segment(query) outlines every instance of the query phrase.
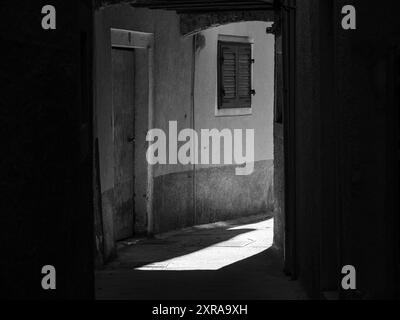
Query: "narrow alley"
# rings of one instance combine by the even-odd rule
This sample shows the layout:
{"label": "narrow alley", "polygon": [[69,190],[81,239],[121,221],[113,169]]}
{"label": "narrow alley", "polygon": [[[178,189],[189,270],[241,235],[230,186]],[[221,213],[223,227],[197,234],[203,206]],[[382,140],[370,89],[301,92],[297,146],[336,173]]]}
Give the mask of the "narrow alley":
{"label": "narrow alley", "polygon": [[281,269],[282,263],[276,250],[272,247],[273,239],[273,220],[265,214],[236,220],[193,227],[175,232],[158,235],[153,239],[134,239],[118,243],[118,257],[96,273],[96,294],[98,299],[135,299],[139,300],[156,299],[166,300],[183,299],[253,299],[257,300],[272,299],[305,299],[306,295],[301,289],[298,283],[285,277]]}
{"label": "narrow alley", "polygon": [[268,300],[400,300],[400,18],[400,1],[322,0],[54,0],[50,1],[3,1],[1,9],[3,25],[0,32],[2,43],[0,128],[2,138],[1,170],[0,299],[25,301],[92,300],[128,300],[128,315],[135,318],[144,311],[149,317],[173,315],[151,312],[164,304],[183,308],[195,305],[249,305],[249,317],[270,311]]}

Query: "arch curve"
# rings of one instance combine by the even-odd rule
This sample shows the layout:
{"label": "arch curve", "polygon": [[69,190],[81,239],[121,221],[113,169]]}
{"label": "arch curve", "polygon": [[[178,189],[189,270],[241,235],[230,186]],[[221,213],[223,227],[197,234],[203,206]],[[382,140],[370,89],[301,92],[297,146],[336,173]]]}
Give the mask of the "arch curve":
{"label": "arch curve", "polygon": [[253,21],[274,22],[274,10],[246,10],[244,11],[235,11],[215,12],[199,14],[180,14],[180,31],[183,36],[187,36],[192,35],[210,28],[237,22]]}

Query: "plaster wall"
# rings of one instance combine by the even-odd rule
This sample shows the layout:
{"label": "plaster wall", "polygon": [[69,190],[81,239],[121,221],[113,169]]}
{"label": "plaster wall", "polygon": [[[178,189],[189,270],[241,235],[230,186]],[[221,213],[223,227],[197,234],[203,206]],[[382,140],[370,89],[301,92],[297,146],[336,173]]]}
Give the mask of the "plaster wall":
{"label": "plaster wall", "polygon": [[[234,166],[205,166],[159,164],[154,166],[154,200],[155,232],[167,231],[192,225],[220,220],[272,210],[273,170],[273,127],[274,37],[266,34],[265,30],[269,23],[261,22],[237,23],[204,31],[205,47],[194,52],[194,36],[182,37],[179,30],[179,17],[173,12],[159,10],[135,9],[127,5],[114,5],[95,12],[95,87],[97,136],[99,140],[100,174],[105,240],[106,256],[112,256],[114,246],[113,239],[114,159],[110,29],[114,28],[154,33],[155,128],[161,129],[168,134],[169,121],[177,121],[179,131],[186,128],[203,129],[255,129],[255,169],[253,175],[246,177],[235,176]],[[242,117],[215,117],[217,38],[219,33],[250,36],[254,41],[254,56],[256,60],[254,82],[257,93],[254,99],[252,115]],[[147,123],[148,93],[147,50],[135,49],[136,64],[135,69],[135,133],[136,137],[135,154],[135,233],[145,232],[147,223],[146,200],[147,164],[145,157],[148,145],[145,139],[148,130]]]}

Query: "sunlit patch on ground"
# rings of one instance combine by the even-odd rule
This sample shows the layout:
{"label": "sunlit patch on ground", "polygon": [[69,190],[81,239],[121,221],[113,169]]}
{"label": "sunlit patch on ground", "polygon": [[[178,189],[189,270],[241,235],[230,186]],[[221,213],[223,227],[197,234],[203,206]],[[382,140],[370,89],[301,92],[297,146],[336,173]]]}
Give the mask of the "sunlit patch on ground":
{"label": "sunlit patch on ground", "polygon": [[[187,248],[193,246],[201,247],[198,250],[169,259],[154,262],[135,268],[135,270],[149,271],[156,270],[172,271],[209,270],[217,270],[260,253],[266,250],[272,246],[273,238],[273,218],[259,222],[231,227],[226,228],[223,233],[227,234],[231,233],[235,236],[219,243],[218,238],[219,234],[214,229],[213,233],[203,233],[208,229],[199,227],[197,232],[192,234],[187,234],[180,244],[175,245],[182,245]],[[210,242],[210,237],[215,237],[215,242],[207,247],[207,242]],[[207,237],[203,242],[202,237]]]}

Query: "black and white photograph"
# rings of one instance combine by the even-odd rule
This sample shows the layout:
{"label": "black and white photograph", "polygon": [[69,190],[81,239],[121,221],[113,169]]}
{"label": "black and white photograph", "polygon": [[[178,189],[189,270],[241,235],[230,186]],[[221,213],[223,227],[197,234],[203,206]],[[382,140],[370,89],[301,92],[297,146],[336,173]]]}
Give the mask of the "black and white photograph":
{"label": "black and white photograph", "polygon": [[133,314],[133,318],[263,318],[255,313],[270,301],[363,301],[400,299],[399,129],[400,87],[400,3],[392,0],[70,0],[4,1],[0,6],[2,55],[0,66],[1,189],[0,232],[0,299],[15,301],[125,301],[140,308],[144,316]]}

